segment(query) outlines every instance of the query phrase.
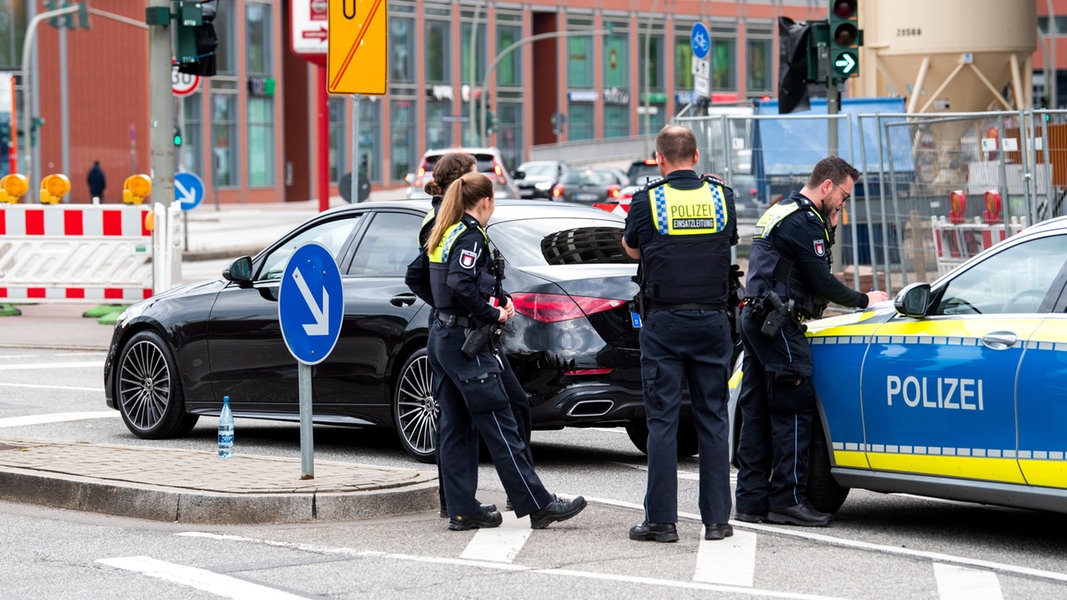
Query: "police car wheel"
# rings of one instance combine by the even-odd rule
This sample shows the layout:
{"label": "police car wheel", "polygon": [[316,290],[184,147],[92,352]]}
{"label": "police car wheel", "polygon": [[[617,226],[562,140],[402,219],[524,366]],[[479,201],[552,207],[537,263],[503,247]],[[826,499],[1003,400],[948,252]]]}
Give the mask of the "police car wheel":
{"label": "police car wheel", "polygon": [[144,439],[160,439],[184,436],[191,430],[198,420],[198,415],[185,413],[183,391],[172,354],[162,337],[152,331],[142,331],[131,337],[122,348],[116,365],[114,397],[122,418],[128,429],[137,436]]}
{"label": "police car wheel", "polygon": [[829,450],[823,432],[821,423],[817,418],[814,423],[809,449],[807,491],[808,501],[819,511],[834,514],[844,502],[849,492],[849,488],[840,486],[832,476]]}
{"label": "police car wheel", "polygon": [[402,367],[398,372],[394,389],[392,408],[395,428],[402,446],[407,453],[420,462],[432,464],[435,460],[439,412],[436,401],[433,396],[433,375],[425,348],[420,348],[405,360]]}

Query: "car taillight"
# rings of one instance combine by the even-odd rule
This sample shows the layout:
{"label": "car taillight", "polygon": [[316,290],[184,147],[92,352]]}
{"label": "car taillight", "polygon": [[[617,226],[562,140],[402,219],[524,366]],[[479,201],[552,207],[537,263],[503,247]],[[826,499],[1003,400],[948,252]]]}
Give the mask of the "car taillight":
{"label": "car taillight", "polygon": [[614,370],[610,368],[594,368],[590,369],[579,369],[564,371],[564,376],[590,376],[611,374],[610,373]]}
{"label": "car taillight", "polygon": [[504,170],[501,164],[495,161],[494,162],[494,172],[497,179],[497,183],[503,185],[507,183],[507,180],[504,174]]}
{"label": "car taillight", "polygon": [[550,323],[574,319],[613,309],[625,304],[623,300],[603,298],[572,296],[558,294],[512,293],[512,298],[516,312],[540,322]]}
{"label": "car taillight", "polygon": [[608,197],[612,199],[618,200],[621,194],[621,190],[620,186],[616,185],[610,185],[607,190]]}
{"label": "car taillight", "polygon": [[564,186],[561,184],[556,184],[552,189],[552,197],[556,199],[561,198],[564,193]]}

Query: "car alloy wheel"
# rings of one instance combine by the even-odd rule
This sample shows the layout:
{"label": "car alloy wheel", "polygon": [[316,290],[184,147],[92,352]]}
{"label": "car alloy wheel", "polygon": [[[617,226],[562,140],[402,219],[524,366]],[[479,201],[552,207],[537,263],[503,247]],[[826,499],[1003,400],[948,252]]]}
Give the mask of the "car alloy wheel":
{"label": "car alloy wheel", "polygon": [[433,375],[425,349],[420,349],[409,357],[400,371],[395,388],[393,407],[395,424],[399,438],[406,452],[420,462],[434,463],[437,441],[438,407],[433,395]]}
{"label": "car alloy wheel", "polygon": [[117,364],[115,397],[123,420],[132,433],[144,439],[158,439],[183,435],[189,432],[198,420],[198,415],[185,414],[181,388],[170,350],[159,335],[150,331],[143,331],[136,334],[124,345]]}

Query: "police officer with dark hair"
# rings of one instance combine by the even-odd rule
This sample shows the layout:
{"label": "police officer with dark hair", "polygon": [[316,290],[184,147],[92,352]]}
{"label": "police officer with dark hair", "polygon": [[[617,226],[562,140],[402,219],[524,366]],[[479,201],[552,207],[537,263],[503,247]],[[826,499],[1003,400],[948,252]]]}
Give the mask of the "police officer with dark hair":
{"label": "police officer with dark hair", "polygon": [[656,157],[663,178],[651,182],[634,195],[624,228],[623,247],[630,256],[639,259],[641,329],[639,336],[647,427],[648,479],[645,500],[645,520],[628,531],[633,541],[677,542],[677,439],[684,382],[688,387],[699,444],[699,505],[706,540],[722,540],[734,533],[728,522],[731,509],[727,411],[729,364],[733,346],[727,310],[731,264],[731,246],[738,242],[733,191],[718,178],[698,175],[694,169],[699,157],[694,133],[685,127],[667,126],[656,136]]}
{"label": "police officer with dark hair", "polygon": [[531,528],[540,529],[577,515],[587,504],[582,496],[564,500],[548,492],[533,469],[526,443],[515,417],[503,377],[505,361],[493,336],[485,332],[514,316],[514,304],[499,289],[491,268],[489,241],[484,229],[495,207],[493,182],[479,173],[467,173],[449,185],[426,244],[430,268],[430,284],[436,313],[431,328],[428,350],[443,374],[438,390],[440,412],[438,457],[451,530],[496,527],[503,521],[499,512],[475,500],[478,476],[479,433],[486,444],[501,481],[518,517],[530,515]]}
{"label": "police officer with dark hair", "polygon": [[887,299],[885,291],[857,292],[840,283],[831,273],[831,245],[840,210],[849,199],[860,173],[840,157],[828,157],[817,163],[804,188],[768,209],[757,222],[750,258],[745,304],[741,317],[741,330],[744,347],[743,376],[739,402],[743,419],[737,456],[739,467],[736,490],[736,520],[747,522],[769,522],[805,526],[829,526],[832,516],[814,509],[806,497],[807,456],[815,408],[811,351],[804,334],[803,320],[821,317],[829,301],[850,307],[862,308]]}

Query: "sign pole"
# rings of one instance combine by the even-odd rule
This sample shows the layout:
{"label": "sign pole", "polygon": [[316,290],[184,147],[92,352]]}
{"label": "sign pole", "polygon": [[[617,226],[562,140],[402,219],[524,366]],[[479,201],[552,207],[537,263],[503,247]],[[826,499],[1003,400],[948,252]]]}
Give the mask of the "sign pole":
{"label": "sign pole", "polygon": [[312,367],[304,362],[299,362],[298,368],[299,409],[300,425],[301,469],[301,480],[314,479],[312,404],[313,393],[312,386]]}
{"label": "sign pole", "polygon": [[360,116],[361,94],[354,94],[352,119],[353,123],[352,134],[351,178],[350,185],[350,201],[354,202],[358,201],[359,175],[358,171],[359,159],[359,144]]}

